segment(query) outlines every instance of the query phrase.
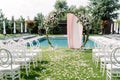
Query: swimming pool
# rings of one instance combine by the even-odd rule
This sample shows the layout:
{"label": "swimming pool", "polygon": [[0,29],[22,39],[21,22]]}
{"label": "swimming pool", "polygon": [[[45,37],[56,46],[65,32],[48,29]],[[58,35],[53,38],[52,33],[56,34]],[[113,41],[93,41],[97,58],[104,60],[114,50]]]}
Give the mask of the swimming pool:
{"label": "swimming pool", "polygon": [[[50,37],[50,42],[51,40],[52,45],[62,47],[68,47],[67,37]],[[39,43],[40,41],[40,46],[43,47],[49,46],[49,45],[45,37],[38,39]],[[94,42],[93,41],[89,39],[86,44],[85,47],[88,48],[94,48]],[[35,46],[35,43],[34,44]]]}

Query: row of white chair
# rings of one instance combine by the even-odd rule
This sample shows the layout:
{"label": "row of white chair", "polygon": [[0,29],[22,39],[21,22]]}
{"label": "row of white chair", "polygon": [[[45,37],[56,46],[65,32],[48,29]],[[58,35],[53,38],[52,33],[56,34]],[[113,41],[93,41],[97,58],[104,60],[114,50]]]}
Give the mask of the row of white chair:
{"label": "row of white chair", "polygon": [[[100,71],[102,74],[103,75],[104,75],[106,71],[106,80],[112,80],[113,77],[120,77],[120,69],[119,71],[120,67],[120,66],[115,66],[117,65],[116,64],[118,65],[118,62],[120,62],[120,47],[119,49],[120,45],[120,44],[116,44],[116,41],[113,41],[109,42],[109,40],[108,40],[98,39],[100,40],[96,40],[95,43],[96,46],[95,49],[93,49],[92,59],[96,66],[97,67],[98,67],[98,63],[100,63]],[[117,58],[118,61],[116,61]]]}
{"label": "row of white chair", "polygon": [[[26,44],[22,42],[26,42],[23,40],[19,40],[21,41],[16,42],[12,40],[7,42],[6,41],[6,45],[2,45],[1,47],[6,49],[11,53],[12,57],[12,62],[13,64],[22,66],[22,69],[24,67],[26,71],[26,75],[29,76],[30,67],[30,63],[32,62],[34,67],[34,69],[37,65],[38,58],[40,60],[40,59],[42,55],[41,54],[41,50],[38,45],[34,46],[33,47],[33,43],[31,42],[29,42],[30,46],[28,47],[24,45]],[[37,59],[36,57],[37,55],[38,57]],[[4,77],[6,74],[4,75],[3,73]],[[38,44],[38,42],[36,43]]]}

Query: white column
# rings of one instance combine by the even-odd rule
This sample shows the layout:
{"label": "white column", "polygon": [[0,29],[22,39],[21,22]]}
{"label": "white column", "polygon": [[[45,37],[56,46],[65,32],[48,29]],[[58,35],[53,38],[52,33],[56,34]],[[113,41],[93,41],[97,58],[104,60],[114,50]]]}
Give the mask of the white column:
{"label": "white column", "polygon": [[5,19],[3,22],[3,34],[6,34],[6,28]]}
{"label": "white column", "polygon": [[23,33],[23,23],[21,21],[21,33]]}
{"label": "white column", "polygon": [[25,34],[27,31],[27,24],[25,22]]}
{"label": "white column", "polygon": [[113,32],[113,23],[111,23],[111,35]]}
{"label": "white column", "polygon": [[116,21],[116,33],[118,33],[118,23]]}
{"label": "white column", "polygon": [[13,32],[15,35],[16,31],[16,24],[14,20],[14,30]]}
{"label": "white column", "polygon": [[120,33],[120,24],[118,24],[119,30],[119,35]]}
{"label": "white column", "polygon": [[114,31],[116,34],[116,26],[117,26],[115,21],[114,24]]}

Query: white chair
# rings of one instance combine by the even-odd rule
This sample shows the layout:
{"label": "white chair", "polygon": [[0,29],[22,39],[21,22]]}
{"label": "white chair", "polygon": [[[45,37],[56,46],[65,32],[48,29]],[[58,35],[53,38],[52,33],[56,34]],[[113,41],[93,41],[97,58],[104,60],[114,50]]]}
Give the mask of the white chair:
{"label": "white chair", "polygon": [[29,76],[30,66],[30,64],[31,58],[26,57],[26,49],[24,47],[18,46],[14,46],[12,53],[13,53],[12,56],[13,54],[13,58],[14,64],[19,64],[23,67],[21,68],[25,68],[26,72],[26,75]]}
{"label": "white chair", "polygon": [[12,43],[8,44],[12,47],[8,47],[11,52],[13,53],[14,59],[14,63],[17,64],[21,64],[22,68],[25,67],[26,71],[26,75],[28,76],[28,74],[29,76],[28,71],[30,71],[30,62],[32,62],[34,66],[34,69],[37,64],[37,57],[36,59],[37,53],[34,51],[37,49],[33,49],[29,47],[29,49],[26,45],[25,47],[25,40],[21,39],[15,44],[10,44]]}
{"label": "white chair", "polygon": [[[31,43],[31,48],[34,53],[35,54],[37,55],[38,60],[41,60],[42,57],[41,49],[40,49],[40,42],[38,40],[33,40],[33,42]],[[35,46],[33,42],[35,41],[36,42],[36,45]],[[37,53],[37,54],[36,53]]]}
{"label": "white chair", "polygon": [[110,58],[111,62],[112,63],[106,64],[106,80],[113,80],[111,79],[116,77],[117,79],[119,77],[120,79],[120,59],[119,54],[120,56],[120,47],[116,48],[112,51]]}
{"label": "white chair", "polygon": [[34,40],[36,43],[35,47],[33,43],[34,42],[28,42],[29,46],[28,50],[29,52],[29,53],[25,55],[32,58],[33,65],[35,69],[35,66],[37,66],[37,63],[40,59],[41,61],[42,56],[40,47],[39,46],[39,42],[35,40]]}
{"label": "white chair", "polygon": [[106,64],[109,64],[111,62],[110,59],[110,55],[112,51],[112,47],[111,49],[109,46],[105,46],[103,50],[104,52],[103,51],[104,55],[104,56],[100,58],[100,71],[102,74],[102,76],[104,76],[106,67]]}
{"label": "white chair", "polygon": [[[106,64],[110,64],[111,63],[111,59],[112,59],[112,62],[115,63],[116,61],[115,60],[111,58],[111,55],[112,51],[117,47],[119,47],[117,45],[113,44],[108,44],[110,45],[106,45],[103,50],[104,52],[104,56],[100,58],[100,73],[101,71],[103,76],[104,75],[106,67]],[[120,54],[117,54],[117,58],[120,58]]]}
{"label": "white chair", "polygon": [[12,54],[10,53],[11,52],[5,49],[0,49],[0,73],[1,71],[4,75],[6,79],[7,78],[9,77],[13,79],[11,80],[19,79],[20,80],[20,65],[17,65],[13,64],[13,59],[12,61],[13,57],[12,59]]}
{"label": "white chair", "polygon": [[104,53],[104,49],[105,45],[98,42],[98,44],[96,41],[96,45],[95,49],[92,50],[92,58],[93,62],[96,66],[97,68],[98,66],[99,61],[100,63],[100,58],[104,56],[105,54]]}
{"label": "white chair", "polygon": [[11,52],[12,52],[13,58],[13,62],[14,64],[18,64],[21,65],[22,68],[25,68],[27,77],[29,74],[30,68],[30,64],[31,58],[26,57],[26,52],[27,54],[26,50],[26,46],[21,45],[16,43],[14,44],[9,43],[5,46],[3,47],[6,48]]}
{"label": "white chair", "polygon": [[3,80],[4,75],[3,72],[0,72],[0,80]]}

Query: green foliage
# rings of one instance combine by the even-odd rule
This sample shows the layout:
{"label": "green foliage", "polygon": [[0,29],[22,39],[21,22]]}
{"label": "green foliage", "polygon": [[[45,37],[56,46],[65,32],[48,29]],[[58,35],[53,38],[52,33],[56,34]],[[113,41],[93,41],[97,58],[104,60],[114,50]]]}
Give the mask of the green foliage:
{"label": "green foliage", "polygon": [[66,14],[68,13],[64,12],[68,10],[68,6],[66,1],[64,0],[56,0],[55,5],[54,6],[55,10],[59,16],[57,16],[58,20],[66,20],[67,18]]}
{"label": "green foliage", "polygon": [[111,21],[114,19],[117,19],[118,15],[117,9],[118,11],[120,9],[120,5],[119,2],[118,4],[119,0],[89,0],[90,2],[88,6],[89,11],[92,17],[91,19],[93,28],[93,31],[95,31],[95,33],[100,33],[98,32],[104,33],[103,30],[103,28],[105,32],[105,27],[111,27],[109,25],[103,26],[101,23],[101,21],[106,21],[104,20]]}
{"label": "green foliage", "polygon": [[67,12],[75,12],[77,8],[76,7],[75,5],[71,5],[68,9]]}
{"label": "green foliage", "polygon": [[57,11],[62,10],[67,10],[68,9],[67,2],[64,0],[56,0],[56,1],[54,6]]}
{"label": "green foliage", "polygon": [[120,24],[120,20],[115,21],[119,24]]}
{"label": "green foliage", "polygon": [[13,15],[11,18],[10,24],[12,25],[10,25],[11,29],[11,33],[13,33],[14,27],[14,22],[15,20]]}
{"label": "green foliage", "polygon": [[35,23],[36,21],[35,26],[36,26],[40,29],[44,28],[43,27],[44,15],[41,13],[39,13],[34,17]]}
{"label": "green foliage", "polygon": [[7,19],[7,17],[5,21],[6,25],[6,34],[8,34],[12,33],[12,31],[11,28],[12,30],[10,20]]}
{"label": "green foliage", "polygon": [[7,34],[12,34],[13,32],[13,22],[10,20],[7,21],[8,25],[8,28],[5,30],[9,30],[7,32]]}
{"label": "green foliage", "polygon": [[118,17],[118,13],[116,11],[120,9],[120,5],[119,2],[118,4],[119,0],[90,0],[89,9],[89,10],[94,18],[95,19],[109,20],[116,19]]}
{"label": "green foliage", "polygon": [[15,21],[16,23],[16,31],[17,33],[21,33],[21,18],[20,18]]}
{"label": "green foliage", "polygon": [[79,6],[76,10],[76,13],[80,12],[79,13],[88,15],[88,13],[87,8],[83,6]]}
{"label": "green foliage", "polygon": [[41,31],[43,28],[43,23],[45,19],[43,14],[42,13],[38,13],[34,18],[35,23],[34,28],[37,28],[38,29],[38,33],[42,35],[42,31]]}
{"label": "green foliage", "polygon": [[4,18],[5,18],[3,13],[1,9],[0,10],[0,33],[3,33],[3,22]]}

